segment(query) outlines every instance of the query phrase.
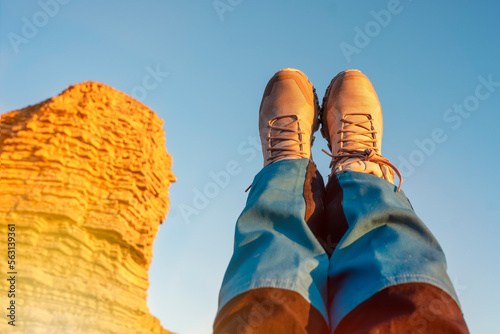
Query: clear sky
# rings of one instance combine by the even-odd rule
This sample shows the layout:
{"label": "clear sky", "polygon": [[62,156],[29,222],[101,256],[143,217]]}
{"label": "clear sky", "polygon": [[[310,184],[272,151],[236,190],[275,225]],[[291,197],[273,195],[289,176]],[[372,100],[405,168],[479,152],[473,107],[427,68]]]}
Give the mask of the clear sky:
{"label": "clear sky", "polygon": [[[96,1],[59,0],[17,1],[0,0],[0,113],[18,109],[56,95],[72,84],[89,80],[102,82],[142,100],[165,120],[166,146],[173,159],[173,170],[179,180],[170,189],[171,208],[154,244],[148,304],[165,328],[184,334],[209,334],[216,309],[218,290],[233,247],[234,224],[246,200],[246,189],[264,162],[254,143],[258,135],[258,109],[265,85],[274,72],[285,67],[295,67],[305,72],[316,87],[320,98],[334,75],[347,68],[358,68],[371,79],[380,98],[384,113],[383,154],[401,168],[405,177],[403,188],[419,215],[439,240],[447,256],[450,276],[457,288],[467,323],[472,333],[499,333],[500,224],[498,167],[500,163],[499,133],[500,115],[500,26],[498,1],[424,0],[329,1],[325,0],[294,1],[228,0],[212,1],[132,0]],[[324,178],[328,175],[329,158],[321,151],[327,143],[319,135],[312,153]],[[214,183],[213,177],[229,169],[232,173],[227,182]],[[153,71],[155,80],[145,79]]]}

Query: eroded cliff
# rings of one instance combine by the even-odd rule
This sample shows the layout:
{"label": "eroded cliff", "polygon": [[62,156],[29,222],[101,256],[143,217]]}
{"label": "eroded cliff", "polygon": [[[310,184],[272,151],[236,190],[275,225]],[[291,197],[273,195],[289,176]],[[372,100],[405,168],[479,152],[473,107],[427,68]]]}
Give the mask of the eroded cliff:
{"label": "eroded cliff", "polygon": [[[148,283],[148,269],[151,263],[153,242],[160,224],[164,219],[169,208],[168,189],[175,178],[170,169],[172,161],[165,148],[165,138],[161,119],[145,105],[106,85],[94,82],[84,82],[70,87],[58,96],[20,110],[13,111],[1,116],[0,156],[1,162],[0,197],[0,225],[1,275],[15,271],[16,331],[27,333],[168,333],[150,313],[146,303]],[[15,224],[15,268],[8,268],[7,235],[9,224]],[[2,280],[0,303],[6,316],[10,312],[4,308],[12,301],[6,293],[8,281]],[[13,330],[5,318],[0,322],[0,332],[9,332]]]}

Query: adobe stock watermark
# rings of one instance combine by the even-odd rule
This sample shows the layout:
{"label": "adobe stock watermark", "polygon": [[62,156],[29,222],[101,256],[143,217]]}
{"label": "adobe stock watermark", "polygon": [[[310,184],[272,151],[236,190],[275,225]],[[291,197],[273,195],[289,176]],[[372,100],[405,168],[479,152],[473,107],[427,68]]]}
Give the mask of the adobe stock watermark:
{"label": "adobe stock watermark", "polygon": [[30,40],[37,36],[41,28],[45,27],[49,23],[50,19],[55,17],[59,13],[61,6],[67,4],[72,0],[39,0],[37,3],[40,8],[41,9],[29,17],[25,16],[20,17],[23,24],[20,33],[10,32],[6,35],[16,55],[20,51],[19,47],[23,44],[28,44]]}
{"label": "adobe stock watermark", "polygon": [[[465,97],[461,103],[456,103],[451,107],[445,110],[443,114],[443,121],[449,125],[452,130],[458,130],[462,125],[464,120],[468,119],[473,113],[478,111],[481,103],[488,99],[500,86],[500,81],[494,81],[492,73],[486,77],[480,76],[477,78],[478,82],[472,94]],[[448,138],[447,131],[441,127],[437,127],[431,131],[430,136],[421,140],[417,139],[413,142],[418,147],[412,150],[407,157],[399,156],[399,161],[398,168],[404,178],[411,176],[415,172],[415,168],[422,165],[436,150],[438,145],[446,142]]]}
{"label": "adobe stock watermark", "polygon": [[355,33],[352,44],[342,41],[339,46],[347,62],[350,63],[352,59],[352,54],[358,54],[370,44],[373,39],[380,35],[382,29],[387,27],[392,21],[393,17],[399,14],[404,10],[403,6],[399,0],[389,0],[386,6],[386,9],[382,9],[378,11],[372,10],[369,12],[373,19],[369,21],[364,25],[363,29],[356,25],[353,29]]}
{"label": "adobe stock watermark", "polygon": [[[260,139],[255,136],[250,136],[237,146],[237,151],[239,155],[239,159],[232,159],[226,162],[223,169],[216,171],[209,171],[207,176],[208,180],[202,186],[193,188],[190,203],[181,203],[175,207],[174,213],[174,217],[180,216],[185,223],[190,224],[193,218],[198,216],[209,206],[210,202],[220,195],[223,190],[227,188],[233,178],[239,175],[243,170],[243,165],[253,161],[261,150],[261,146]],[[241,163],[237,160],[243,160]]]}
{"label": "adobe stock watermark", "polygon": [[168,77],[171,73],[163,72],[160,68],[160,64],[157,64],[155,68],[148,66],[145,69],[147,73],[142,80],[141,85],[137,85],[133,87],[131,91],[131,95],[133,98],[142,102],[147,98],[148,92],[152,91],[159,87],[159,86],[164,80],[164,78]]}
{"label": "adobe stock watermark", "polygon": [[243,3],[243,0],[214,0],[212,4],[221,22],[224,21],[224,16],[226,12],[231,12],[237,7]]}

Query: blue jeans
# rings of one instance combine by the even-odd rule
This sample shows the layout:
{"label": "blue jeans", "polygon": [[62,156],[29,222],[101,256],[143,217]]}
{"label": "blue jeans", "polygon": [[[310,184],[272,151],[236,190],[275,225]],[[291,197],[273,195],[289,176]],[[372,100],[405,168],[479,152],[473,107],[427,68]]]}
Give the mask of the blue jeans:
{"label": "blue jeans", "polygon": [[[255,178],[245,207],[236,224],[234,252],[226,272],[219,295],[219,312],[232,299],[253,289],[272,288],[287,290],[297,293],[320,313],[332,333],[346,315],[383,289],[392,286],[410,283],[424,283],[439,288],[458,303],[458,298],[446,271],[446,261],[442,250],[434,236],[417,216],[403,192],[397,192],[394,185],[374,175],[348,171],[333,175],[329,182],[336,184],[337,207],[334,214],[325,214],[324,210],[330,203],[323,203],[324,186],[310,186],[317,172],[309,159],[280,160],[263,168]],[[337,236],[323,231],[343,231]]]}

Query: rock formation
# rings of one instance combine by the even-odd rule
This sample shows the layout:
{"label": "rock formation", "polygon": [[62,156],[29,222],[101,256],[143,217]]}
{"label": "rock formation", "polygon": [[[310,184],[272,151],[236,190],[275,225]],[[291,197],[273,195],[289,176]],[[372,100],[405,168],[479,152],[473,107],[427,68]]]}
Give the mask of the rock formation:
{"label": "rock formation", "polygon": [[[152,247],[159,225],[164,219],[169,208],[168,189],[175,178],[171,170],[171,159],[166,150],[162,121],[147,106],[108,86],[94,82],[84,82],[70,87],[58,96],[20,110],[13,111],[1,116],[0,156],[1,162],[0,197],[0,277],[1,333],[170,333],[160,326],[159,320],[150,314],[147,306],[148,270],[152,257]],[[15,224],[15,262],[13,267],[8,267],[7,236],[9,224]],[[8,324],[9,306],[15,300],[15,328]],[[12,282],[5,279],[6,273],[8,278],[14,276],[15,297],[10,298],[7,293]]]}

